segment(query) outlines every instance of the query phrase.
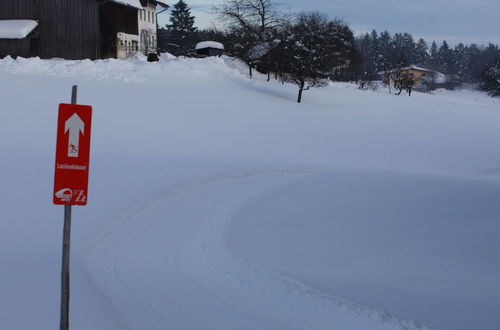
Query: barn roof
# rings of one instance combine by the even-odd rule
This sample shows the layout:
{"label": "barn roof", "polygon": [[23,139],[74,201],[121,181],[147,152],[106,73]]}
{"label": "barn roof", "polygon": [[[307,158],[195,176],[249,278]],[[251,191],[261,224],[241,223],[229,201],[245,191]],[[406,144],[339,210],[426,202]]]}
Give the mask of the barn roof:
{"label": "barn roof", "polygon": [[24,39],[38,26],[38,22],[33,20],[0,20],[0,39]]}
{"label": "barn roof", "polygon": [[110,1],[122,4],[127,6],[134,7],[138,9],[142,9],[144,7],[140,4],[142,3],[138,0],[110,0]]}
{"label": "barn roof", "polygon": [[157,0],[140,0],[140,1],[144,8],[145,7],[149,4],[147,3],[152,3],[153,5],[157,5],[165,9],[167,9],[171,7],[163,1]]}
{"label": "barn roof", "polygon": [[170,8],[170,6],[164,2],[162,1],[154,0],[154,2],[155,2],[160,6],[164,8]]}
{"label": "barn roof", "polygon": [[421,67],[414,65],[410,65],[410,66],[399,68],[393,69],[388,71],[384,71],[378,72],[379,75],[383,75],[387,73],[399,72],[403,71],[412,70],[419,71],[428,72],[436,74],[441,74],[441,73],[435,70],[433,70]]}

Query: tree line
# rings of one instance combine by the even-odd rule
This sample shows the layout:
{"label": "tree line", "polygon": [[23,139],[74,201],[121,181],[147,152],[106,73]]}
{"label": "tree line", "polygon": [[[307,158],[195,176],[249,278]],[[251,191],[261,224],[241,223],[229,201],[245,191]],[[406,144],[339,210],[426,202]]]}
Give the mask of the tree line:
{"label": "tree line", "polygon": [[275,79],[296,84],[298,88],[297,102],[301,102],[303,92],[313,87],[325,86],[330,80],[345,81],[367,81],[379,79],[381,73],[402,68],[411,65],[416,65],[435,70],[447,75],[460,83],[478,83],[482,89],[490,91],[494,95],[500,95],[500,48],[493,44],[483,47],[474,44],[466,45],[460,43],[452,49],[445,40],[439,47],[434,41],[430,47],[424,39],[415,40],[410,33],[398,33],[391,35],[387,30],[379,34],[376,30],[356,38],[347,23],[338,19],[333,20],[317,12],[306,12],[292,15],[281,12],[272,0],[225,0],[211,10],[224,25],[222,30],[213,29],[199,30],[194,25],[195,20],[184,0],[179,0],[171,10],[170,24],[159,30],[158,42],[160,48],[175,55],[192,56],[195,44],[199,41],[208,40],[218,41],[224,44],[229,55],[239,58],[248,64],[249,73],[252,77],[254,69],[268,75],[268,80]]}
{"label": "tree line", "polygon": [[497,67],[500,59],[500,50],[498,46],[491,43],[485,47],[480,47],[475,44],[465,45],[461,42],[452,49],[445,40],[439,47],[434,40],[430,47],[424,39],[415,40],[410,33],[398,33],[391,35],[387,30],[379,34],[374,30],[356,40],[360,61],[357,75],[367,80],[376,79],[378,73],[388,70],[413,65],[417,65],[449,75],[458,82],[465,83],[479,83],[484,82],[485,76],[492,67]]}

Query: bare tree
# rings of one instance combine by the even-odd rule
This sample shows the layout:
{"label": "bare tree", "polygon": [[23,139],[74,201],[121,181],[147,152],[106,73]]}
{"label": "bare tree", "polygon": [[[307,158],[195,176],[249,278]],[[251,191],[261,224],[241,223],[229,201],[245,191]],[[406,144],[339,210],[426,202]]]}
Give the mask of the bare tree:
{"label": "bare tree", "polygon": [[303,92],[311,88],[325,86],[336,73],[349,67],[354,46],[354,40],[351,29],[343,22],[339,20],[332,21],[319,13],[305,13],[298,16],[297,21],[289,26],[289,29],[280,43],[281,57],[280,61],[282,68],[281,76],[284,81],[296,84],[299,88],[297,102],[301,104]]}
{"label": "bare tree", "polygon": [[260,42],[266,42],[269,34],[273,27],[280,23],[280,16],[274,4],[271,0],[226,0],[219,6],[214,7],[212,11],[217,14],[220,20],[227,23],[231,26],[235,27],[237,26],[249,33],[255,35]]}
{"label": "bare tree", "polygon": [[411,73],[406,72],[402,71],[395,71],[392,76],[394,89],[395,88],[399,91],[395,94],[397,95],[401,95],[402,91],[405,90],[408,94],[410,97],[412,92],[415,82],[413,74]]}
{"label": "bare tree", "polygon": [[222,4],[212,8],[212,12],[216,14],[221,21],[227,23],[229,30],[234,37],[236,45],[237,55],[248,63],[250,76],[252,76],[252,69],[254,58],[255,47],[260,44],[263,44],[270,41],[273,29],[281,23],[281,17],[272,0],[224,0]]}

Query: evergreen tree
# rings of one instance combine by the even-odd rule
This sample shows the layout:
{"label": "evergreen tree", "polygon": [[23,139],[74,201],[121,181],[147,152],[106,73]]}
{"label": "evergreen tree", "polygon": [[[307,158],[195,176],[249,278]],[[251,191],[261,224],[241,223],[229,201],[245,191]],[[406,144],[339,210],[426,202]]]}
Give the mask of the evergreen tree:
{"label": "evergreen tree", "polygon": [[373,76],[373,65],[371,59],[371,37],[367,32],[362,39],[358,41],[359,51],[360,56],[361,54],[362,63],[361,70],[362,70],[360,78],[363,80],[371,80]]}
{"label": "evergreen tree", "polygon": [[449,47],[448,43],[445,41],[443,41],[442,45],[439,49],[438,54],[438,62],[440,70],[444,73],[449,74],[455,73],[453,62],[453,52]]}
{"label": "evergreen tree", "polygon": [[428,65],[429,63],[430,57],[428,51],[428,46],[425,40],[421,38],[417,43],[415,47],[415,63],[419,65]]}
{"label": "evergreen tree", "polygon": [[480,64],[478,60],[481,56],[481,51],[477,45],[475,44],[471,44],[467,49],[468,57],[470,61],[468,65],[469,73],[470,77],[469,78],[469,82],[476,82],[476,83],[480,81],[482,73],[482,67],[481,62]]}
{"label": "evergreen tree", "polygon": [[414,64],[415,60],[414,51],[415,47],[415,43],[412,36],[408,33],[396,33],[392,41],[394,51],[396,56],[397,66],[400,67],[404,67],[409,65]]}
{"label": "evergreen tree", "polygon": [[373,30],[371,33],[369,43],[370,41],[370,45],[369,60],[371,64],[370,69],[372,77],[372,78],[376,78],[379,72],[383,71],[383,64],[381,60],[382,58],[381,49],[379,43],[379,39],[378,34],[376,30]]}
{"label": "evergreen tree", "polygon": [[175,55],[190,55],[195,43],[195,33],[197,29],[194,25],[195,21],[195,17],[191,16],[190,9],[186,3],[182,0],[179,0],[173,7],[170,18],[171,25],[167,25],[169,33],[171,47],[167,48]]}
{"label": "evergreen tree", "polygon": [[395,64],[395,60],[394,51],[392,47],[392,37],[388,31],[385,31],[380,34],[379,40],[380,56],[379,60],[383,71],[387,71],[393,69]]}
{"label": "evergreen tree", "polygon": [[481,71],[484,71],[485,68],[488,68],[495,64],[499,59],[500,51],[498,46],[491,43],[481,52],[481,54],[478,59],[475,60],[480,63],[481,67]]}
{"label": "evergreen tree", "polygon": [[440,70],[439,60],[438,55],[438,49],[437,45],[435,41],[433,41],[431,45],[430,52],[429,64],[432,68],[436,70]]}
{"label": "evergreen tree", "polygon": [[403,39],[404,51],[406,56],[408,60],[408,64],[415,64],[416,62],[415,50],[416,46],[415,42],[412,35],[408,33],[403,33]]}
{"label": "evergreen tree", "polygon": [[467,47],[462,43],[459,43],[455,48],[453,55],[453,64],[456,69],[456,71],[460,78],[460,82],[465,82],[470,81],[471,76],[470,73],[470,65],[471,61],[470,54]]}
{"label": "evergreen tree", "polygon": [[356,81],[365,79],[366,66],[367,62],[367,55],[368,43],[363,40],[366,35],[362,37],[358,36],[355,40],[355,50],[356,48],[355,54],[356,58],[353,58],[354,64],[353,69],[355,73],[355,77],[354,80]]}

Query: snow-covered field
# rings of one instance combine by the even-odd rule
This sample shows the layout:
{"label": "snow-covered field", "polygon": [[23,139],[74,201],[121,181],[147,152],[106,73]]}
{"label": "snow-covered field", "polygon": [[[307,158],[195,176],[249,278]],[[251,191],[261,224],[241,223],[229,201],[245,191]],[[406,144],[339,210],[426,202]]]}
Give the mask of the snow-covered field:
{"label": "snow-covered field", "polygon": [[382,91],[365,93],[346,83],[306,92],[303,104],[295,104],[296,86],[245,77],[246,68],[229,58],[175,59],[164,56],[159,64],[138,60],[124,61],[0,60],[0,215],[0,329],[55,329],[59,321],[59,286],[63,209],[51,204],[55,143],[57,104],[69,101],[71,85],[79,84],[79,103],[94,106],[89,205],[73,209],[71,327],[76,330],[153,329],[267,330],[312,329],[364,330],[391,329],[495,330],[500,328],[500,142],[500,101],[472,91],[441,92],[397,97]]}

